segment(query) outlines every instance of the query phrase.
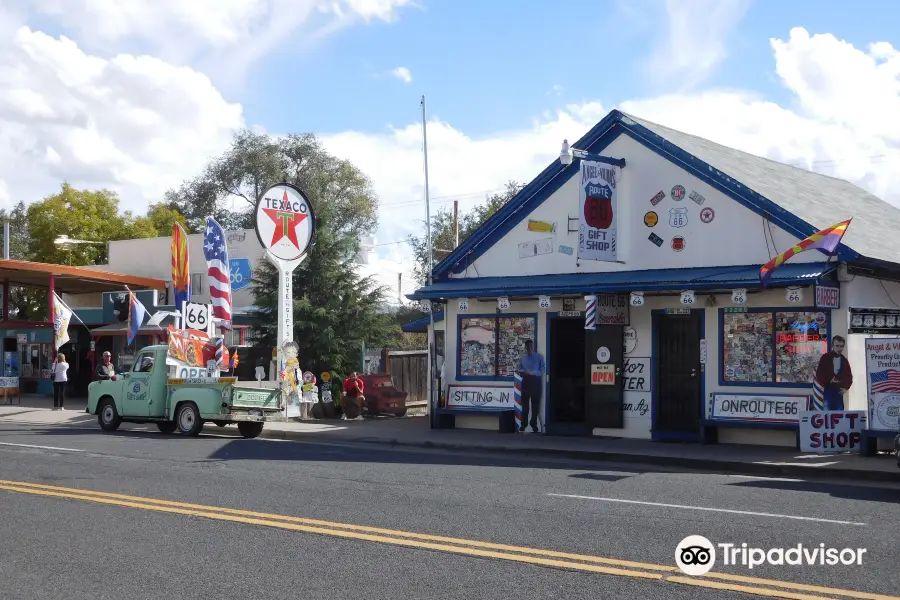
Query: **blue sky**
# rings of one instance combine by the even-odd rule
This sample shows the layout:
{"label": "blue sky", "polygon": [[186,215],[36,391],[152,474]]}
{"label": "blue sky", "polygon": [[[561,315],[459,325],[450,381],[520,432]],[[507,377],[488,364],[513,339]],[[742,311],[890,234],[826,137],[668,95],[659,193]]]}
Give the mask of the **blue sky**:
{"label": "blue sky", "polygon": [[[378,22],[333,36],[310,53],[293,52],[290,42],[252,69],[246,90],[238,94],[249,120],[276,131],[378,131],[416,119],[419,94],[427,94],[429,112],[473,136],[523,126],[542,113],[575,101],[598,100],[607,105],[634,98],[671,92],[680,82],[656,82],[646,76],[646,67],[658,40],[666,35],[667,17],[664,2],[643,0],[564,3],[533,0],[496,0],[480,3],[476,11],[466,1],[432,0],[403,11],[395,23]],[[830,32],[860,48],[877,39],[900,45],[900,12],[900,3],[882,0],[854,4],[829,0],[756,1],[743,3],[743,15],[727,41],[728,56],[704,83],[704,87],[736,87],[754,90],[777,102],[790,96],[772,75],[773,63],[769,38],[784,38],[793,26],[802,26],[811,32]],[[409,68],[414,80],[409,86],[385,74],[399,65]]]}

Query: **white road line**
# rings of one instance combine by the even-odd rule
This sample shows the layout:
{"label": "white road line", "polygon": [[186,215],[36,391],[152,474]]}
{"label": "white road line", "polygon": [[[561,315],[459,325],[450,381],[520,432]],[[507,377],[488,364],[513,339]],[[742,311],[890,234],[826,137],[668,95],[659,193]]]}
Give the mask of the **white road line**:
{"label": "white road line", "polygon": [[40,449],[58,451],[81,452],[85,451],[81,449],[66,448],[41,445],[21,444],[16,443],[0,442],[0,446],[6,446],[19,447]]}
{"label": "white road line", "polygon": [[757,516],[798,520],[846,525],[861,526],[867,526],[867,523],[845,521],[811,517],[747,511],[715,508],[690,506],[631,500],[596,497],[577,495],[573,495],[549,493],[548,496],[600,501],[642,505],[690,510],[718,512],[751,516]]}

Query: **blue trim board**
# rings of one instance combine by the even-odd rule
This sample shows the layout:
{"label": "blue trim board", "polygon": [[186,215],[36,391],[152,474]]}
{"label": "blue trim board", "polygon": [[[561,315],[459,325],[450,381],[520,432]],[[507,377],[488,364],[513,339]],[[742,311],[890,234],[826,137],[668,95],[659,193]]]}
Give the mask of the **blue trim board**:
{"label": "blue trim board", "polygon": [[[665,431],[658,423],[658,383],[657,378],[658,356],[658,319],[666,314],[666,309],[652,309],[651,314],[651,338],[652,344],[651,357],[651,427],[650,432],[652,441],[683,441],[698,442],[702,440],[706,392],[706,366],[710,363],[707,355],[707,364],[700,364],[700,378],[699,427],[695,433]],[[700,314],[700,340],[706,339],[706,308],[691,309],[691,315]]]}
{"label": "blue trim board", "polygon": [[476,382],[496,382],[511,383],[514,377],[484,376],[470,376],[461,374],[461,320],[466,319],[478,318],[487,319],[497,319],[498,323],[495,332],[495,374],[496,372],[496,346],[499,342],[499,319],[504,318],[532,318],[534,321],[534,338],[533,340],[535,349],[539,348],[538,330],[539,328],[538,313],[497,313],[477,314],[473,314],[465,313],[457,315],[455,359],[456,369],[456,382],[463,382],[471,381]]}
{"label": "blue trim board", "polygon": [[[620,134],[626,134],[637,142],[706,183],[755,213],[767,219],[799,239],[803,239],[819,230],[808,223],[710,165],[696,158],[617,110],[613,110],[571,147],[595,154],[602,153]],[[438,280],[447,279],[451,273],[463,273],[479,257],[523,220],[581,169],[577,160],[565,167],[556,159],[514,197],[434,268],[433,277]],[[837,254],[840,261],[852,261],[860,258],[859,254],[840,243]]]}
{"label": "blue trim board", "polygon": [[[699,291],[726,290],[737,288],[762,289],[759,277],[760,264],[735,266],[697,267],[674,269],[656,269],[628,271],[466,278],[455,278],[434,283],[407,296],[411,299],[466,298],[513,296],[534,296],[540,294],[582,294],[588,292],[668,291],[690,289]],[[812,285],[835,270],[838,266],[834,263],[786,263],[774,271],[766,287],[775,288],[797,285]]]}
{"label": "blue trim board", "polygon": [[[832,329],[832,310],[807,306],[783,307],[762,307],[748,308],[743,312],[750,313],[771,313],[773,317],[772,358],[772,365],[773,380],[769,382],[735,382],[725,381],[724,348],[723,338],[724,334],[724,320],[726,314],[730,314],[728,310],[720,307],[718,318],[718,384],[723,387],[762,388],[797,389],[811,389],[812,383],[778,383],[774,381],[775,375],[775,313],[782,312],[820,312],[825,313],[829,332],[829,348],[830,346],[830,338],[833,334]],[[732,312],[731,314],[744,314],[742,313]]]}
{"label": "blue trim board", "polygon": [[[403,332],[415,332],[417,333],[426,332],[430,321],[430,315],[426,315],[417,319],[404,323],[401,328]],[[442,311],[434,313],[434,321],[435,323],[443,321],[445,313]]]}

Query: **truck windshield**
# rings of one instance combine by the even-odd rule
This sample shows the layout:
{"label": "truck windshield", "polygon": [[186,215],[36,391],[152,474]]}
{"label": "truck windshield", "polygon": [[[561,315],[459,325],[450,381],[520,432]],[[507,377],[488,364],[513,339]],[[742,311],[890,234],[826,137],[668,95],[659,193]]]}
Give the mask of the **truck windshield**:
{"label": "truck windshield", "polygon": [[151,353],[141,353],[135,362],[133,368],[133,372],[140,372],[147,373],[152,372],[154,365],[154,355]]}

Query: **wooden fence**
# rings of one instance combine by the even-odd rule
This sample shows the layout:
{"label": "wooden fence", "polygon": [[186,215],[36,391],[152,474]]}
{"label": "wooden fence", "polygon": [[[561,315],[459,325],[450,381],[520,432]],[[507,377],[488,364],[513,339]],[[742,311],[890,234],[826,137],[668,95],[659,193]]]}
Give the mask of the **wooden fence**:
{"label": "wooden fence", "polygon": [[386,367],[384,371],[391,374],[394,386],[399,390],[408,393],[407,406],[421,404],[427,404],[427,358],[428,354],[427,350],[385,350],[383,363]]}

